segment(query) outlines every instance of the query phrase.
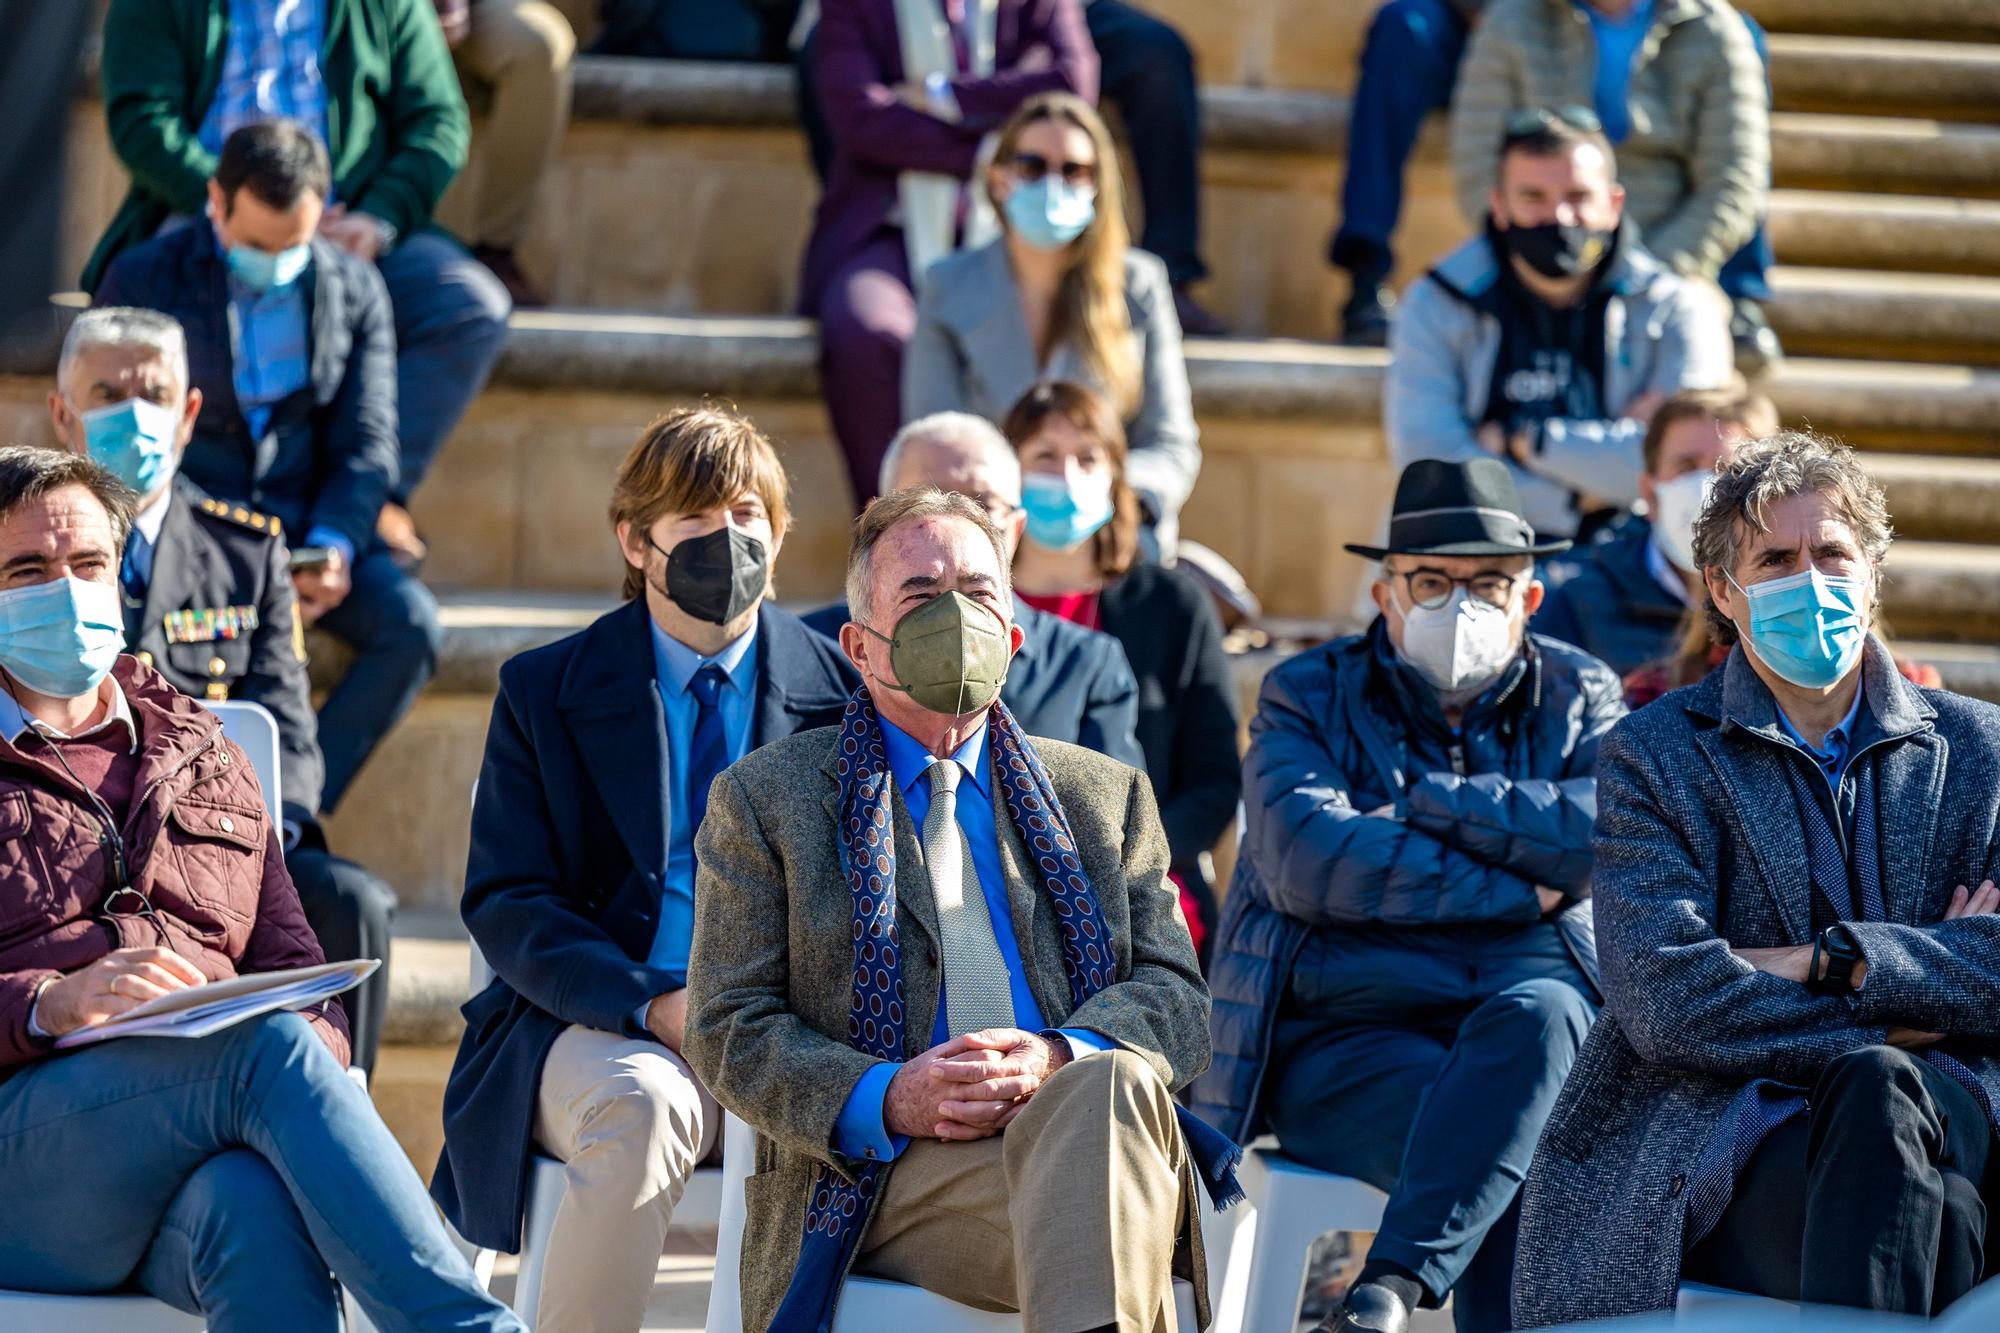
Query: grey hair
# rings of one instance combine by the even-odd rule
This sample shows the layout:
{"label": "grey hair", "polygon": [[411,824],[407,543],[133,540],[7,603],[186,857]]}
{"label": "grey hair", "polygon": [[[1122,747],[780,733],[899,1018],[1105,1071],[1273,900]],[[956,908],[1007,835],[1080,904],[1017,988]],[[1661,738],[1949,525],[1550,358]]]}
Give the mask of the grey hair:
{"label": "grey hair", "polygon": [[[1767,530],[1764,517],[1767,506],[1802,495],[1821,494],[1833,500],[1854,534],[1862,555],[1872,570],[1879,567],[1894,537],[1883,489],[1860,465],[1852,449],[1839,442],[1805,430],[1786,430],[1739,448],[1721,465],[1709,497],[1694,526],[1693,553],[1698,569],[1724,571],[1734,578],[1747,536]],[[1737,641],[1736,627],[1705,593],[1704,608],[1713,640],[1724,645]],[[1879,604],[1880,577],[1875,579],[1875,595]]]}
{"label": "grey hair", "polygon": [[58,386],[65,382],[75,361],[87,350],[98,348],[144,348],[165,361],[184,395],[189,386],[189,366],[185,332],[178,321],[163,312],[135,307],[96,307],[79,314],[65,335],[58,367]]}
{"label": "grey hair", "polygon": [[1014,448],[996,426],[985,418],[964,412],[944,411],[928,415],[905,424],[892,440],[882,460],[878,484],[882,494],[893,491],[906,448],[916,441],[954,444],[980,450],[995,468],[1012,479],[1012,494],[1018,498],[1021,486],[1019,461]]}
{"label": "grey hair", "polygon": [[845,585],[850,620],[872,625],[875,616],[872,601],[872,557],[875,546],[892,530],[910,522],[936,517],[958,518],[975,525],[993,546],[1000,575],[1000,589],[1003,602],[1011,602],[1012,588],[1006,537],[982,506],[965,495],[926,486],[894,491],[873,501],[857,520],[847,564]]}

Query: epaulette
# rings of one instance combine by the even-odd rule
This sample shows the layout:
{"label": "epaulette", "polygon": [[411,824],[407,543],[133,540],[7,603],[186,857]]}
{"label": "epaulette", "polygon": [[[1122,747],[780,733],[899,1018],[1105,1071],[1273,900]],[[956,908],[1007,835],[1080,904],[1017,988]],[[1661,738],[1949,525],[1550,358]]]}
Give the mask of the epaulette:
{"label": "epaulette", "polygon": [[273,537],[282,537],[281,521],[277,517],[255,512],[244,506],[232,504],[212,498],[204,498],[197,503],[200,511],[212,517],[229,522],[262,535]]}

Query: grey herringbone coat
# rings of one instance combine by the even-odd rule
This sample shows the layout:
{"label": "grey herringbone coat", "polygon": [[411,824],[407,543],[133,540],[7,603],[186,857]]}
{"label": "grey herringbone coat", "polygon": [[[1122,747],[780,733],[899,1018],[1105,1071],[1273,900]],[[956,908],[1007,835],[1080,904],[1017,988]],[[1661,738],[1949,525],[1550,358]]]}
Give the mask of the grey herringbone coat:
{"label": "grey herringbone coat", "polygon": [[1946,1048],[1970,1066],[1996,1099],[2000,1087],[2000,915],[1941,921],[1952,890],[2000,873],[2000,708],[1903,681],[1880,642],[1868,644],[1863,687],[1878,730],[1873,745],[1885,922],[1852,926],[1869,962],[1865,988],[1853,997],[1820,997],[1736,959],[1728,948],[1797,945],[1811,940],[1806,843],[1783,763],[1811,764],[1784,735],[1773,699],[1739,648],[1703,682],[1666,696],[1622,721],[1600,750],[1593,886],[1605,1007],[1546,1126],[1524,1193],[1513,1315],[1521,1328],[1670,1307],[1679,1277],[1688,1180],[1712,1130],[1740,1086],[1762,1076],[1809,1088],[1828,1059],[1882,1041],[1889,1026],[1952,1034]]}
{"label": "grey herringbone coat", "polygon": [[[786,1290],[802,1240],[808,1181],[818,1160],[848,1174],[860,1165],[832,1150],[834,1125],[854,1084],[876,1059],[849,1046],[846,1036],[853,990],[852,903],[840,866],[835,758],[838,727],[799,733],[754,751],[718,776],[697,839],[698,878],[684,1055],[716,1099],[758,1130],[756,1170],[747,1183],[741,1274],[744,1329],[765,1329]],[[1078,746],[1038,738],[1033,742],[1064,812],[1114,943],[1118,980],[1079,1007],[1072,1003],[1054,910],[1013,827],[1000,782],[994,782],[995,814],[1019,950],[1037,1003],[1049,1025],[1090,1029],[1143,1056],[1176,1092],[1207,1066],[1209,998],[1167,874],[1170,853],[1145,774]],[[906,1052],[912,1057],[929,1046],[940,992],[939,933],[934,898],[914,825],[898,792],[893,807],[902,979],[907,1003]],[[1198,1287],[1204,1265],[1190,1208],[1185,1246]]]}

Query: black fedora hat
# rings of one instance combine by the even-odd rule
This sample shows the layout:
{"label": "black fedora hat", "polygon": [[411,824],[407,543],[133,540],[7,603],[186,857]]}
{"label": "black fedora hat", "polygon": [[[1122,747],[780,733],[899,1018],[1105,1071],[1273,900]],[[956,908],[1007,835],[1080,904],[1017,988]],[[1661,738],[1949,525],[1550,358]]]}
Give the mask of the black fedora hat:
{"label": "black fedora hat", "polygon": [[1401,554],[1424,554],[1451,557],[1554,554],[1571,548],[1569,540],[1536,541],[1534,531],[1523,516],[1517,488],[1507,464],[1491,457],[1459,462],[1425,459],[1409,464],[1397,484],[1386,546],[1349,543],[1344,549],[1374,560]]}

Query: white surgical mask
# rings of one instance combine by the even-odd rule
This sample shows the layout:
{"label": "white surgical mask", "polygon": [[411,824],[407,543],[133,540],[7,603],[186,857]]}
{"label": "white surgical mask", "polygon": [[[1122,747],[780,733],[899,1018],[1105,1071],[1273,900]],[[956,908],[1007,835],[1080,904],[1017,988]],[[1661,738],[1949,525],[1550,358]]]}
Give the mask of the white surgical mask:
{"label": "white surgical mask", "polygon": [[1463,588],[1455,588],[1452,599],[1436,609],[1414,607],[1405,612],[1401,655],[1427,681],[1442,693],[1459,695],[1485,687],[1498,677],[1519,650],[1509,611],[1469,596]]}
{"label": "white surgical mask", "polygon": [[1655,483],[1651,517],[1654,537],[1672,564],[1684,573],[1694,574],[1693,528],[1717,479],[1712,469],[1687,473],[1670,481]]}

